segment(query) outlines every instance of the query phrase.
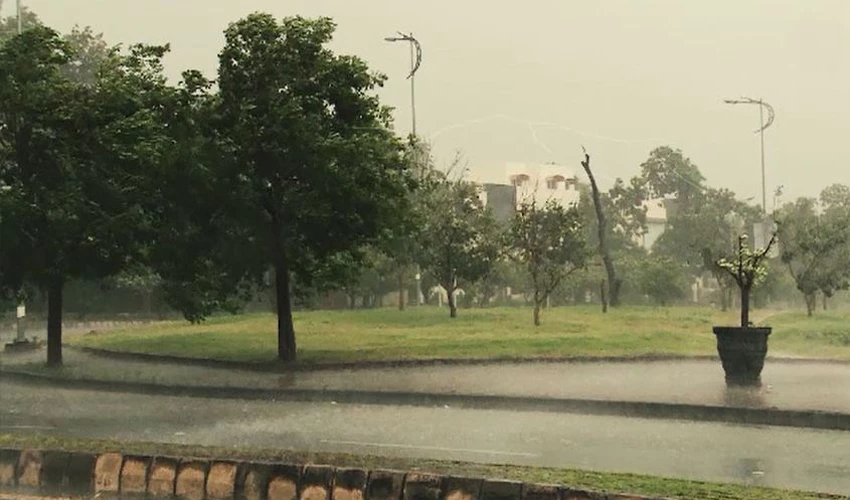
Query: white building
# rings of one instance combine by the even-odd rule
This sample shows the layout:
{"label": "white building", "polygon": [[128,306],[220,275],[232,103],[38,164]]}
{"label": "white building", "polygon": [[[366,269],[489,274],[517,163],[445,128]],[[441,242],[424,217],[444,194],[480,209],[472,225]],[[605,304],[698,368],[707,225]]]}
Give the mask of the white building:
{"label": "white building", "polygon": [[646,232],[640,236],[638,243],[645,249],[650,250],[654,244],[665,230],[666,228],[668,206],[669,200],[662,199],[646,200],[643,205],[646,210]]}
{"label": "white building", "polygon": [[508,163],[506,167],[506,175],[516,192],[516,206],[518,207],[524,202],[535,200],[539,203],[544,203],[550,200],[554,200],[565,207],[579,203],[580,199],[579,183],[577,174],[574,169],[556,164],[540,164]]}

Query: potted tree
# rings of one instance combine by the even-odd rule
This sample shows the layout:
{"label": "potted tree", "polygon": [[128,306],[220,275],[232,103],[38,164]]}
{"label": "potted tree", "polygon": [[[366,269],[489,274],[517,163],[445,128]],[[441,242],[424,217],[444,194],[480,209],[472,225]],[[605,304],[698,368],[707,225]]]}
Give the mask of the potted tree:
{"label": "potted tree", "polygon": [[767,266],[765,260],[776,239],[775,233],[764,249],[754,249],[749,246],[746,235],[739,236],[736,250],[731,258],[720,258],[716,264],[731,275],[740,290],[741,318],[740,327],[714,326],[713,331],[717,340],[717,348],[723,367],[728,385],[742,385],[759,386],[761,382],[760,377],[768,347],[768,337],[771,332],[771,327],[756,327],[749,321],[750,298],[753,287],[762,282],[767,274]]}

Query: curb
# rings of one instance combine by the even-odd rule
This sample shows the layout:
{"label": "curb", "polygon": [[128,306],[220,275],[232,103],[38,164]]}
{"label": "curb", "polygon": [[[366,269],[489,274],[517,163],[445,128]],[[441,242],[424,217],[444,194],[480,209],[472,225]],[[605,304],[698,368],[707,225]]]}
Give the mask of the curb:
{"label": "curb", "polygon": [[165,456],[104,451],[100,453],[34,449],[0,448],[0,470],[4,474],[0,483],[0,498],[29,499],[95,498],[116,499],[174,498],[220,500],[244,499],[289,500],[333,499],[341,500],[666,500],[656,496],[608,492],[560,484],[546,484],[410,471],[271,461],[237,460],[220,457]]}
{"label": "curb", "polygon": [[[538,357],[470,358],[437,358],[401,360],[282,364],[275,361],[264,362],[245,362],[119,351],[72,345],[64,345],[63,347],[96,356],[121,360],[167,363],[215,368],[223,368],[262,372],[313,372],[318,371],[441,366],[475,366],[486,365],[552,363],[619,363],[685,361],[719,361],[719,357],[715,355],[650,354],[627,356],[572,356]],[[767,361],[775,363],[810,363],[850,365],[850,360],[807,358],[767,357]]]}
{"label": "curb", "polygon": [[836,412],[766,408],[731,407],[670,403],[593,400],[587,399],[492,395],[427,393],[421,392],[320,390],[316,389],[269,389],[168,385],[85,379],[72,380],[24,372],[0,371],[0,380],[4,379],[55,387],[153,395],[225,399],[238,399],[271,401],[330,402],[349,404],[399,405],[426,407],[440,406],[469,409],[558,412],[643,418],[712,422],[850,431],[850,414]]}

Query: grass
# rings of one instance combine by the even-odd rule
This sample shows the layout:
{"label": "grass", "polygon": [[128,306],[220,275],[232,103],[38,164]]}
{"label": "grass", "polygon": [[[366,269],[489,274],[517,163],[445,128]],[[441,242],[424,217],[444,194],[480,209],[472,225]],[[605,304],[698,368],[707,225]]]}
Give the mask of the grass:
{"label": "grass", "polygon": [[[398,311],[393,309],[299,312],[294,317],[300,361],[307,363],[445,358],[485,358],[583,356],[630,356],[648,354],[696,355],[716,353],[711,325],[735,325],[735,312],[723,313],[710,308],[684,307],[665,308],[623,307],[602,315],[596,306],[557,307],[543,312],[543,325],[536,329],[531,323],[531,309],[525,308],[461,309],[458,319],[450,319],[445,309],[426,307]],[[269,313],[238,316],[217,317],[197,326],[182,322],[168,322],[77,337],[70,342],[77,345],[121,351],[251,362],[273,361],[276,351],[275,317]],[[757,311],[754,315],[758,323],[774,327],[770,342],[771,355],[850,359],[850,311],[819,312],[813,319],[801,313]]]}
{"label": "grass", "polygon": [[330,464],[341,467],[360,467],[370,469],[389,469],[419,471],[460,476],[493,478],[566,485],[574,488],[675,498],[714,500],[793,500],[840,499],[840,496],[741,485],[714,483],[629,474],[597,472],[568,469],[548,468],[400,458],[332,453],[319,453],[248,448],[222,448],[142,442],[125,442],[71,439],[40,435],[20,435],[0,434],[0,447],[13,448],[50,449],[100,453],[114,450],[129,454],[184,456],[244,460],[260,460],[304,464],[309,463]]}

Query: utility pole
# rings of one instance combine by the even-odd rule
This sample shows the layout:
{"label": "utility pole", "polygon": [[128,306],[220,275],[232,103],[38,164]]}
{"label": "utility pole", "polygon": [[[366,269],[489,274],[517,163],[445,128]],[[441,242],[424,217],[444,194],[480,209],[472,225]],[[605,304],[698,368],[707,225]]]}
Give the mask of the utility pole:
{"label": "utility pole", "polygon": [[22,11],[21,0],[17,0],[16,5],[17,28],[17,33],[19,36],[22,32]]}
{"label": "utility pole", "polygon": [[[408,42],[410,50],[410,72],[407,77],[410,81],[411,116],[412,124],[411,130],[413,151],[413,160],[417,169],[420,169],[419,160],[419,143],[417,139],[416,114],[415,91],[415,75],[421,65],[422,55],[421,45],[412,33],[406,34],[399,31],[396,36],[383,39],[388,42]],[[417,264],[415,273],[416,291],[414,305],[417,306],[421,305],[423,296],[421,286],[421,272]],[[403,292],[399,290],[400,295]],[[420,174],[423,172],[416,172]]]}
{"label": "utility pole", "polygon": [[411,102],[412,124],[412,134],[416,137],[416,118],[415,95],[415,75],[421,65],[422,55],[421,45],[411,32],[409,35],[398,31],[398,36],[392,37],[386,37],[384,41],[391,42],[408,42],[410,46],[410,72],[406,78],[410,80],[411,86]]}
{"label": "utility pole", "polygon": [[[760,128],[754,132],[760,134],[761,166],[762,192],[762,206],[765,218],[763,222],[763,237],[766,244],[767,240],[767,216],[766,193],[766,175],[765,162],[764,131],[773,124],[775,117],[774,108],[762,99],[754,99],[746,97],[742,97],[739,99],[724,100],[725,103],[734,105],[741,104],[751,104],[759,106]],[[765,108],[768,114],[766,123],[764,114]]]}

